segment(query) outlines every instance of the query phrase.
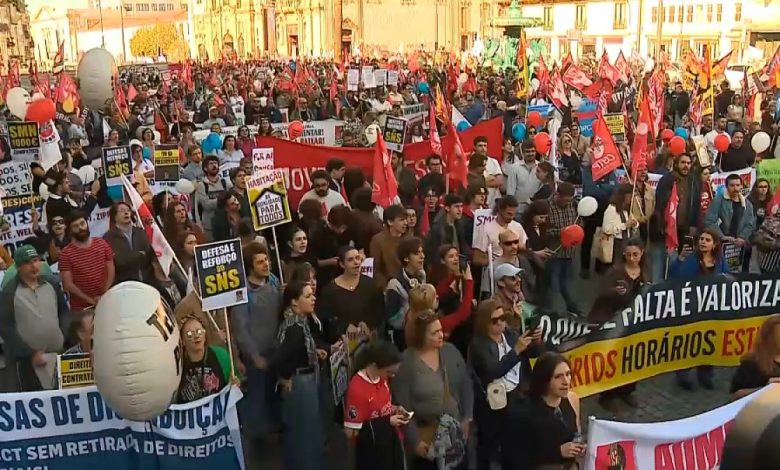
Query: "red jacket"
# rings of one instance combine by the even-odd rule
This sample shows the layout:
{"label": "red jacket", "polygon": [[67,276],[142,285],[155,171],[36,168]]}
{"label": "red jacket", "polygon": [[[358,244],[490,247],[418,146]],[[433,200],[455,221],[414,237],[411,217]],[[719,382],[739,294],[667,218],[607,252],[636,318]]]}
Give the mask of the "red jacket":
{"label": "red jacket", "polygon": [[[440,320],[445,337],[449,335],[452,331],[466,320],[471,314],[473,309],[474,281],[464,279],[462,283],[462,298],[459,306],[455,312],[441,317]],[[461,281],[451,274],[441,280],[436,287],[436,292],[440,299],[447,295],[453,294],[450,284]]]}

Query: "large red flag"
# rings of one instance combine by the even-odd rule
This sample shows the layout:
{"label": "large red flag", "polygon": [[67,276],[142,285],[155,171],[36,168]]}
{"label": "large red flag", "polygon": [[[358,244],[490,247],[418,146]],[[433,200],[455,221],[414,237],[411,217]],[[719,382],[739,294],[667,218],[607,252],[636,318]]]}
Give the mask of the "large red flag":
{"label": "large red flag", "polygon": [[768,78],[769,86],[774,87],[780,85],[780,46],[778,46],[767,66],[767,71],[766,71]]}
{"label": "large red flag", "polygon": [[536,77],[539,81],[539,90],[546,92],[549,81],[549,72],[542,56],[540,54],[538,60],[538,64],[536,72]]}
{"label": "large red flag", "polygon": [[598,73],[600,77],[608,79],[613,86],[617,84],[621,77],[620,71],[614,66],[609,63],[609,59],[606,51],[605,50],[601,57],[598,67]]}
{"label": "large red flag", "polygon": [[[549,85],[547,88],[547,95],[550,99],[552,104],[559,110],[568,105],[568,99],[566,95],[566,90],[564,82],[561,78],[559,71],[555,69],[550,76]],[[575,66],[571,66],[569,70],[576,67]]]}
{"label": "large red flag", "polygon": [[442,145],[443,153],[443,160],[447,163],[448,173],[451,181],[460,183],[465,189],[467,186],[467,168],[466,155],[457,132],[451,120],[448,121],[447,135],[443,139]]}
{"label": "large red flag", "polygon": [[679,245],[677,230],[677,210],[679,203],[679,197],[677,189],[677,183],[675,182],[673,186],[669,201],[665,210],[665,216],[666,246],[667,250],[675,250]]}
{"label": "large red flag", "polygon": [[780,207],[780,190],[777,190],[768,204],[766,208],[766,212],[768,216],[774,216]]}
{"label": "large red flag", "polygon": [[593,181],[598,181],[622,165],[622,158],[605,121],[600,113],[592,124],[593,135],[592,148],[593,152],[591,168]]}
{"label": "large red flag", "polygon": [[18,61],[14,60],[10,66],[8,79],[11,87],[21,87],[21,82],[19,65]]}
{"label": "large red flag", "polygon": [[391,159],[381,132],[377,132],[377,140],[375,146],[373,166],[373,175],[372,202],[384,208],[388,207],[396,199],[398,192],[398,187],[391,163]]}
{"label": "large red flag", "polygon": [[631,150],[631,165],[632,181],[636,182],[637,176],[639,169],[648,169],[648,137],[650,128],[648,116],[642,114],[640,109],[640,117],[634,135],[633,144]]}
{"label": "large red flag", "polygon": [[[590,80],[585,72],[577,64],[571,64],[564,70],[562,78],[563,82],[576,89],[583,90],[592,85],[592,80]],[[554,71],[552,75],[556,75]]]}
{"label": "large red flag", "polygon": [[133,84],[132,83],[128,85],[127,97],[127,101],[129,102],[133,102],[137,96],[137,91]]}
{"label": "large red flag", "polygon": [[627,60],[623,54],[622,49],[618,56],[614,65],[616,69],[620,72],[621,78],[624,82],[628,82],[628,79],[631,75],[630,66]]}
{"label": "large red flag", "polygon": [[438,131],[436,123],[435,112],[435,106],[430,104],[429,109],[429,139],[432,152],[438,156],[442,156],[442,145],[440,137]]}

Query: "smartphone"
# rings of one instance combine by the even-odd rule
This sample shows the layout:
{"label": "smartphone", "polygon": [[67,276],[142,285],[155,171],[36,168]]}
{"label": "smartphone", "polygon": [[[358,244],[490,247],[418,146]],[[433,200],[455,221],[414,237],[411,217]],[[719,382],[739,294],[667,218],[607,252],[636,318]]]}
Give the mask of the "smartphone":
{"label": "smartphone", "polygon": [[691,251],[694,249],[694,237],[692,236],[685,236],[683,239],[683,245],[682,249],[685,250],[687,246]]}
{"label": "smartphone", "polygon": [[414,414],[414,412],[412,411],[407,411],[405,414],[405,418],[406,420],[410,420],[413,418]]}
{"label": "smartphone", "polygon": [[468,266],[468,257],[464,255],[460,254],[459,255],[459,268],[461,272],[465,272]]}
{"label": "smartphone", "polygon": [[526,325],[526,330],[524,331],[531,331],[531,332],[538,328],[541,320],[541,316],[537,315],[536,315],[527,320]]}

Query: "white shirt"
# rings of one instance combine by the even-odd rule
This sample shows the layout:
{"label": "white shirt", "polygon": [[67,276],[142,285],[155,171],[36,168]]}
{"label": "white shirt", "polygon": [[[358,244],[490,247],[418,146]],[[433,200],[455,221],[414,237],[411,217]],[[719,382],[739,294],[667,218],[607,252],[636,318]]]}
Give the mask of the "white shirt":
{"label": "white shirt", "polygon": [[[142,158],[140,164],[139,168],[141,172],[145,174],[151,171],[154,171],[154,165],[150,160]],[[135,169],[138,164],[138,162],[133,161],[133,168]]]}
{"label": "white shirt", "polygon": [[516,233],[519,238],[519,248],[525,248],[527,241],[527,235],[521,224],[513,220],[509,223],[507,227],[503,227],[495,220],[486,224],[480,239],[475,241],[474,248],[482,251],[487,254],[492,247],[492,259],[494,260],[503,254],[503,250],[499,240],[499,234],[508,229]]}
{"label": "white shirt", "polygon": [[[495,159],[491,157],[487,157],[487,161],[486,168],[484,174],[486,178],[489,176],[503,176],[503,171],[499,162]],[[495,207],[494,206],[495,201],[501,197],[500,188],[487,188],[488,193],[487,198],[487,203],[489,208]]]}
{"label": "white shirt", "polygon": [[[520,370],[522,362],[519,361],[516,365],[505,374],[501,379],[505,386],[507,392],[511,392],[513,390],[519,385],[520,377]],[[505,336],[502,333],[502,342],[498,345],[499,361],[507,354],[508,354],[512,347],[508,343]]]}
{"label": "white shirt", "polygon": [[301,199],[301,202],[305,200],[312,199],[317,200],[321,206],[323,216],[326,216],[332,208],[338,205],[342,205],[347,206],[346,202],[340,193],[334,191],[329,189],[327,194],[324,198],[317,195],[314,189],[311,189],[304,194]]}

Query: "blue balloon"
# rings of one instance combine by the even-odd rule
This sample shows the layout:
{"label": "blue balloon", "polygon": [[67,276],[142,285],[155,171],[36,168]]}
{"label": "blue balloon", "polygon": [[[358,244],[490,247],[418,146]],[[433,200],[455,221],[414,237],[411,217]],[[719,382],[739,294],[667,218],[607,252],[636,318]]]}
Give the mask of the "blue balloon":
{"label": "blue balloon", "polygon": [[512,136],[516,141],[520,141],[524,140],[526,135],[527,131],[525,124],[521,123],[515,123],[512,128]]}
{"label": "blue balloon", "polygon": [[675,131],[675,135],[678,136],[682,137],[683,139],[687,141],[689,137],[689,135],[688,130],[682,127],[678,127]]}
{"label": "blue balloon", "polygon": [[426,82],[420,82],[418,85],[418,91],[422,94],[426,94],[430,93],[430,88],[428,83]]}
{"label": "blue balloon", "polygon": [[143,147],[142,152],[143,159],[150,160],[152,156],[151,153],[151,149],[147,147]]}
{"label": "blue balloon", "polygon": [[592,127],[590,126],[586,126],[588,127],[581,127],[581,135],[585,137],[592,137],[593,133]]}
{"label": "blue balloon", "polygon": [[469,128],[471,126],[470,125],[466,120],[458,122],[458,123],[456,127],[457,131],[461,132]]}

